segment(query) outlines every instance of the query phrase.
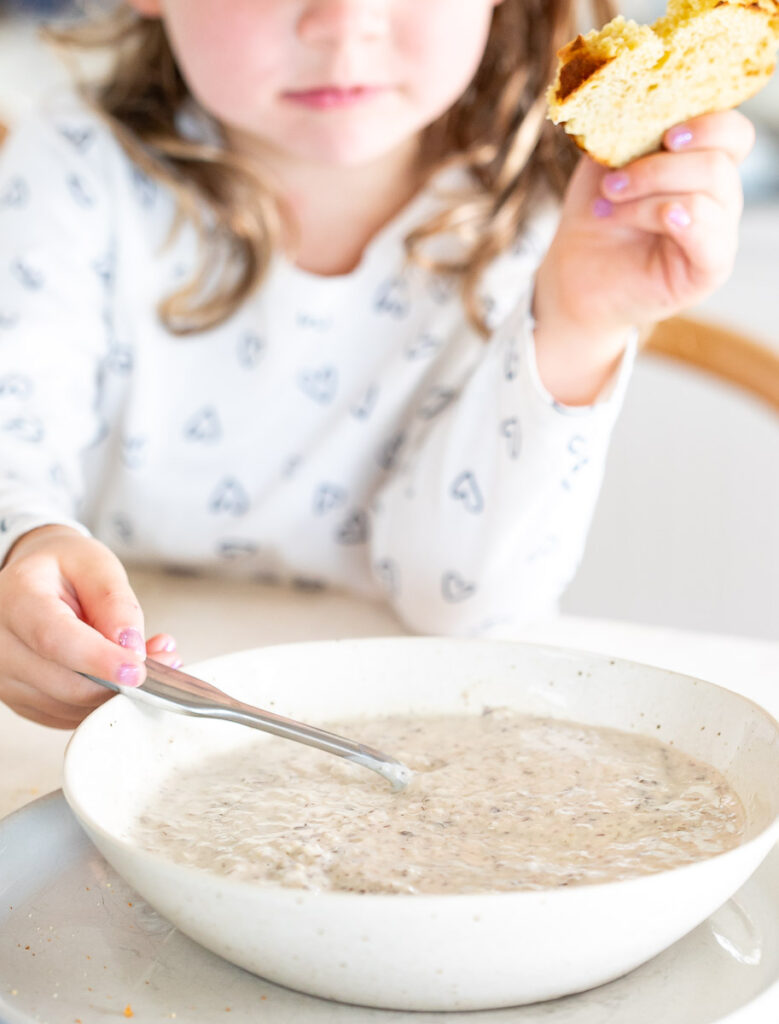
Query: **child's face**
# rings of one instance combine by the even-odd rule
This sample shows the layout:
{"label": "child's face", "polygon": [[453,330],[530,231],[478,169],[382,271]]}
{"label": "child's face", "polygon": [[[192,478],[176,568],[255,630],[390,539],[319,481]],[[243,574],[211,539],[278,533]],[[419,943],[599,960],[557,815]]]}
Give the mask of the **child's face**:
{"label": "child's face", "polygon": [[283,155],[318,163],[354,165],[374,159],[409,141],[447,109],[463,93],[481,61],[494,8],[501,0],[130,0],[144,14],[161,14],[184,77],[202,106],[221,121],[272,147]]}

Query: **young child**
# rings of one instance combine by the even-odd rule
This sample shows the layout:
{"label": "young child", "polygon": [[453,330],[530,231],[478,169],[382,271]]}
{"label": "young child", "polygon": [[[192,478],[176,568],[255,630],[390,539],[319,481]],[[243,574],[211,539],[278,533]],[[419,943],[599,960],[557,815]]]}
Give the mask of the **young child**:
{"label": "young child", "polygon": [[710,115],[669,131],[664,150],[613,174],[582,158],[559,204],[572,159],[562,132],[545,122],[544,90],[554,74],[556,50],[575,33],[574,0],[132,0],[103,28],[83,29],[81,40],[114,47],[117,62],[93,109],[73,99],[60,100],[29,123],[14,127],[0,155],[0,700],[25,717],[70,728],[108,695],[76,671],[137,686],[146,651],[171,662],[177,657],[171,637],[144,638],[143,618],[120,561],[235,572],[305,586],[332,585],[387,599],[412,631],[478,634],[497,621],[522,621],[548,612],[576,569],[600,484],[609,435],[620,405],[638,331],[701,299],[725,279],[732,263],[742,202],[737,167],[752,145],[751,124],[738,113]]}

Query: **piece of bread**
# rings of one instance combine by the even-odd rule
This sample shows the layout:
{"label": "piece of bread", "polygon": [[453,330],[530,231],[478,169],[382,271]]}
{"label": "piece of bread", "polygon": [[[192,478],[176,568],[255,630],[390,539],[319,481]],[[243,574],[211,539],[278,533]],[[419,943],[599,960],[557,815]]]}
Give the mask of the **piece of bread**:
{"label": "piece of bread", "polygon": [[779,37],[779,0],[669,0],[666,14],[649,27],[618,17],[603,28],[579,37],[560,50],[558,74],[548,93],[549,118],[572,135],[579,146],[601,163],[616,168],[660,147],[664,132],[673,125],[704,113],[732,108],[757,92],[768,82],[775,68]]}

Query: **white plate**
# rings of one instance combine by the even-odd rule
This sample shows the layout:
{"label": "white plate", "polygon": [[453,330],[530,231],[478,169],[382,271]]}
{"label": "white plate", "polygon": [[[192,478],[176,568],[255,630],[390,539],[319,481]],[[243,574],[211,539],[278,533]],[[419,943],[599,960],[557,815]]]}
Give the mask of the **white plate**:
{"label": "white plate", "polygon": [[118,1024],[128,1003],[138,1024],[257,1024],[428,1024],[654,1024],[769,1024],[779,1019],[779,849],[775,849],[748,883],[711,918],[658,957],[615,982],[576,996],[521,1008],[463,1014],[412,1013],[364,1009],[315,999],[272,985],[224,961],[183,936],[143,902],[117,876],[83,834],[59,792],[31,804],[0,822],[0,1023],[9,1024]]}

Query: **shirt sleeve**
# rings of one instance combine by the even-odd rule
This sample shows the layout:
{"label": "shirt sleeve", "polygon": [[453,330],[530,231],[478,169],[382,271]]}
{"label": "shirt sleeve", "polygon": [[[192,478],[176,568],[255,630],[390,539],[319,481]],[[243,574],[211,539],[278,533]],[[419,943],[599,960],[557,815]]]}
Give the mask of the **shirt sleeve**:
{"label": "shirt sleeve", "polygon": [[529,294],[486,345],[483,356],[459,389],[440,388],[451,399],[434,415],[417,417],[404,462],[376,496],[372,538],[373,571],[402,619],[415,631],[436,634],[484,635],[536,619],[552,612],[580,562],[603,476],[610,435],[621,405],[635,355],[636,337],[628,337],[626,351],[605,397],[590,407],[566,407],[555,401],[538,378]]}
{"label": "shirt sleeve", "polygon": [[111,283],[111,246],[105,181],[100,168],[99,128],[86,116],[63,115],[63,119],[36,117],[14,129],[0,151],[0,566],[14,542],[25,532],[43,524],[60,523],[87,532],[77,519],[83,492],[81,456],[101,431],[97,402],[101,364],[107,351],[106,296]]}

